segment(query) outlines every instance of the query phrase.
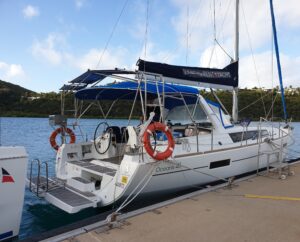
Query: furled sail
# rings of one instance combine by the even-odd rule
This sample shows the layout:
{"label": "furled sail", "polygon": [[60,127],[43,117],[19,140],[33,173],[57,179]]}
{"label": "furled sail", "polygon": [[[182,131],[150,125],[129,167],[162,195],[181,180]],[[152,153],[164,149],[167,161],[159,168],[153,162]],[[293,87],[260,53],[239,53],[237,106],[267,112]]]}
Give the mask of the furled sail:
{"label": "furled sail", "polygon": [[137,61],[138,70],[147,73],[157,75],[161,75],[164,77],[165,81],[170,82],[188,85],[192,85],[213,88],[227,89],[231,89],[238,86],[238,62],[234,62],[222,69],[212,68],[204,68],[183,66],[179,66],[160,63],[147,61],[140,59]]}

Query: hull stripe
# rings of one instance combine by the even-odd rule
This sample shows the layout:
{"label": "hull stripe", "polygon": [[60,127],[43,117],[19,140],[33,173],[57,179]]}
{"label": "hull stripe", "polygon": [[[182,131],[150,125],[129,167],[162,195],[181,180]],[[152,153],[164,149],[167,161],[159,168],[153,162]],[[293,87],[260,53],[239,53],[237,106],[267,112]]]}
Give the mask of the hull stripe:
{"label": "hull stripe", "polygon": [[0,235],[0,240],[6,239],[12,237],[13,235],[13,231],[11,231],[1,234]]}
{"label": "hull stripe", "polygon": [[[201,168],[206,168],[209,166],[203,166],[199,167],[188,169],[181,170],[170,172],[155,174],[151,176],[156,176],[169,174],[181,172],[192,170],[203,169]],[[235,162],[244,160],[254,158],[259,156],[257,155],[253,156],[252,156],[236,160],[230,162]]]}

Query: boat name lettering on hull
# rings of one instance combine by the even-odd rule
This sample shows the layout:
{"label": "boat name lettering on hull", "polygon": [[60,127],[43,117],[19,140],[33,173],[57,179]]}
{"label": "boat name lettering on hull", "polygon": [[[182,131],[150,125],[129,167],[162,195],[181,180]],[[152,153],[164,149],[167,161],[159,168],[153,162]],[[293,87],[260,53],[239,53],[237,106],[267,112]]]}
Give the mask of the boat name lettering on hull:
{"label": "boat name lettering on hull", "polygon": [[169,166],[163,167],[158,166],[155,171],[157,173],[161,173],[175,170],[181,168],[181,163],[175,163],[177,164],[173,164]]}

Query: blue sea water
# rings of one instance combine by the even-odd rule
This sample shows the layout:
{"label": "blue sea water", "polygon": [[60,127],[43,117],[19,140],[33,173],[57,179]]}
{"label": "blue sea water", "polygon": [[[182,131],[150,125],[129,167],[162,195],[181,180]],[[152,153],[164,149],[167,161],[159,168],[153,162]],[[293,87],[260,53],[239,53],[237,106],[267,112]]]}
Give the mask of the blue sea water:
{"label": "blue sea water", "polygon": [[[53,130],[47,118],[0,118],[0,144],[4,146],[24,146],[28,152],[29,160],[38,159],[49,162],[49,170],[50,176],[54,176],[54,164],[56,152],[52,148],[49,143],[49,137]],[[43,200],[38,198],[34,195],[26,188],[22,219],[20,230],[20,238],[23,239],[29,236],[43,232],[98,214],[108,211],[101,209],[89,209],[73,215],[68,214],[47,203]],[[96,126],[101,121],[94,119],[82,119],[80,122],[84,136],[82,137],[78,128],[76,130],[76,135],[79,140],[88,140],[92,139]],[[295,143],[290,148],[290,158],[300,157],[300,122],[293,123]],[[109,125],[127,126],[127,120],[121,120],[113,119],[108,121]],[[28,171],[30,168],[30,164],[29,162]],[[137,121],[132,121],[136,124],[137,124]],[[69,123],[73,123],[71,119]]]}
{"label": "blue sea water", "polygon": [[[4,146],[24,146],[28,152],[29,160],[38,159],[42,161],[47,161],[49,165],[49,176],[54,176],[55,174],[54,164],[56,152],[49,144],[49,136],[53,131],[53,127],[50,126],[47,118],[0,118],[0,144]],[[34,195],[26,187],[23,212],[19,238],[22,239],[32,235],[47,231],[91,216],[101,213],[102,209],[94,209],[86,210],[77,214],[71,215],[60,210]],[[77,140],[88,140],[92,139],[96,127],[100,121],[95,119],[83,119],[79,122],[82,130],[82,134],[78,128],[75,129]],[[127,125],[127,120],[120,120],[115,119],[106,121],[111,125],[115,125],[122,126]],[[28,168],[28,174],[29,176],[30,165],[29,161]],[[69,123],[73,123],[73,120],[69,120]],[[133,121],[134,125],[138,121]]]}

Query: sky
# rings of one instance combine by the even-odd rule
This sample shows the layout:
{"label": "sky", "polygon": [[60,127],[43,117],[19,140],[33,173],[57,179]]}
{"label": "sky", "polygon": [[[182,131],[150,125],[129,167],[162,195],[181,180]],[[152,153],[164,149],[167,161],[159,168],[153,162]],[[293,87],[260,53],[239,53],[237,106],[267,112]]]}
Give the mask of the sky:
{"label": "sky", "polygon": [[[58,91],[62,85],[89,69],[125,68],[130,69],[135,69],[138,58],[170,64],[222,68],[229,64],[234,54],[234,0],[96,0],[0,0],[0,79],[16,84],[37,92],[43,92]],[[241,88],[261,87],[268,88],[278,85],[277,71],[274,48],[272,40],[271,21],[269,5],[269,0],[240,0],[240,64],[239,68]],[[277,30],[282,66],[284,86],[300,87],[300,5],[298,0],[274,0],[274,4],[277,26]]]}

